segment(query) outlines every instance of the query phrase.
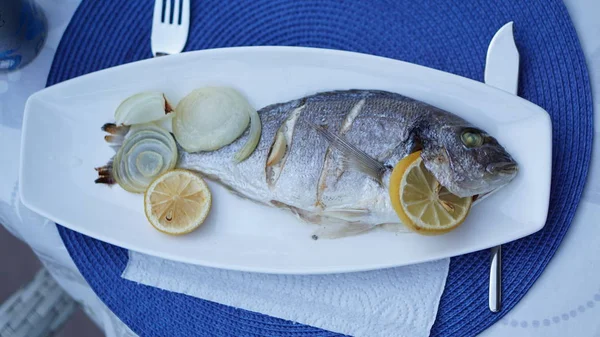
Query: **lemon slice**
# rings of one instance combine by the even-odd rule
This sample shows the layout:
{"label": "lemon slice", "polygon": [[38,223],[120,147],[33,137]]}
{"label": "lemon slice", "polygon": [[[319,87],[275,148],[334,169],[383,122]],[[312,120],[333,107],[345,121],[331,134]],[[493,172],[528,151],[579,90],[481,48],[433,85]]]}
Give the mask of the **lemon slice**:
{"label": "lemon slice", "polygon": [[191,171],[183,170],[173,170],[165,173],[158,177],[148,186],[144,198],[144,203],[145,213],[148,220],[156,229],[167,234],[180,235],[188,233],[199,227],[205,220],[209,212],[211,205],[211,193],[203,179]]}
{"label": "lemon slice", "polygon": [[446,233],[456,228],[464,221],[468,214],[472,203],[472,197],[461,198],[452,194],[436,180],[434,176],[426,169],[420,156],[421,152],[417,151],[404,158],[395,166],[390,179],[390,186],[389,190],[392,206],[403,223],[410,229],[421,234],[430,235],[436,235]]}

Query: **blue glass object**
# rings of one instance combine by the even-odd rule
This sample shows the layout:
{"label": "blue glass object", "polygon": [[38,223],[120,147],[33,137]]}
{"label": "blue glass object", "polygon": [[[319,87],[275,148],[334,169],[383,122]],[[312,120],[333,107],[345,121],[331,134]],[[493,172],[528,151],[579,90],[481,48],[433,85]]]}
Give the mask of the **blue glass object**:
{"label": "blue glass object", "polygon": [[43,46],[46,39],[48,28],[46,18],[40,7],[33,0],[12,0],[0,2],[0,72],[5,72],[15,70],[20,68],[31,62],[39,53]]}

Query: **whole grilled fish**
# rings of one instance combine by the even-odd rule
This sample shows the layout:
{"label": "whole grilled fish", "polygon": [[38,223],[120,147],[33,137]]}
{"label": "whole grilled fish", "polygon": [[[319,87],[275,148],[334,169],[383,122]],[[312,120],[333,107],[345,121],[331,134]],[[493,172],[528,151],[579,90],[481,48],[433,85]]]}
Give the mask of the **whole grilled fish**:
{"label": "whole grilled fish", "polygon": [[368,90],[349,90],[320,93],[288,102],[267,106],[259,111],[262,124],[261,140],[253,154],[246,160],[238,164],[232,162],[233,155],[245,144],[248,132],[229,145],[213,152],[187,153],[181,149],[178,167],[197,171],[244,197],[268,205],[288,209],[306,221],[323,225],[320,235],[331,237],[347,236],[368,230],[378,225],[401,223],[391,205],[388,192],[389,176],[396,163],[412,152],[420,150],[426,168],[452,193],[462,197],[486,194],[506,184],[514,178],[517,172],[517,163],[494,138],[456,115],[416,100],[391,92]]}

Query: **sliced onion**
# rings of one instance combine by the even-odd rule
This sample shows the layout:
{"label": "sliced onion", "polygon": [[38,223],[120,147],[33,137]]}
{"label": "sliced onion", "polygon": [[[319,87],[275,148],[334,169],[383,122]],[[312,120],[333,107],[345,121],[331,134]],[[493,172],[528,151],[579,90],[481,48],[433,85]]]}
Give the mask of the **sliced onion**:
{"label": "sliced onion", "polygon": [[145,177],[154,177],[158,175],[161,167],[163,167],[163,157],[157,153],[152,151],[144,151],[139,153],[135,160],[136,160],[135,165],[138,171]]}
{"label": "sliced onion", "polygon": [[252,109],[249,113],[250,113],[250,125],[249,136],[247,141],[243,147],[235,154],[234,158],[237,163],[241,162],[248,158],[254,151],[258,144],[261,136],[262,128],[262,124],[259,116],[256,110]]}
{"label": "sliced onion", "polygon": [[117,183],[126,190],[135,193],[142,193],[153,180],[163,173],[174,168],[177,162],[177,146],[171,134],[162,128],[152,124],[144,124],[131,129],[129,134],[118,151],[113,163],[113,175]]}
{"label": "sliced onion", "polygon": [[118,107],[115,112],[115,120],[117,125],[128,125],[141,124],[160,120],[169,117],[173,110],[163,93],[150,91],[146,92],[142,92],[131,96],[124,100]]}
{"label": "sliced onion", "polygon": [[233,142],[243,134],[252,119],[252,124],[248,141],[236,155],[236,160],[240,161],[246,159],[254,150],[260,138],[261,128],[260,119],[256,111],[242,95],[236,89],[225,87],[206,87],[192,91],[178,103],[173,121],[173,132],[178,143],[188,152],[209,151],[217,150]]}
{"label": "sliced onion", "polygon": [[166,117],[156,121],[154,121],[154,124],[159,125],[157,126],[161,127],[169,132],[173,132],[172,125],[173,118],[175,114],[176,113],[170,113],[170,114],[166,116]]}
{"label": "sliced onion", "polygon": [[[133,145],[125,157],[125,167],[128,174],[135,184],[149,179],[151,181],[161,173],[168,169],[174,168],[169,166],[170,163],[164,160],[170,158],[171,152],[167,145],[156,139],[145,138]],[[159,157],[161,160],[152,160],[153,157]],[[142,183],[142,189],[148,186],[144,183]]]}

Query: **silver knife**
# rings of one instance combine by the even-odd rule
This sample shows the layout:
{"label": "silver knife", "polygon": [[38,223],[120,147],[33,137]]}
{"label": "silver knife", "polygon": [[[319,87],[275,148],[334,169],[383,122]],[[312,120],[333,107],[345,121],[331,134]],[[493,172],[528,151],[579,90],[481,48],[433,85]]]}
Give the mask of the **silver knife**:
{"label": "silver knife", "polygon": [[[518,87],[519,63],[519,54],[514,40],[513,31],[513,22],[509,22],[497,31],[490,43],[487,53],[484,80],[486,84],[516,95]],[[492,312],[496,312],[500,311],[502,303],[502,272],[501,245],[491,248],[491,263],[489,287],[489,307]]]}

